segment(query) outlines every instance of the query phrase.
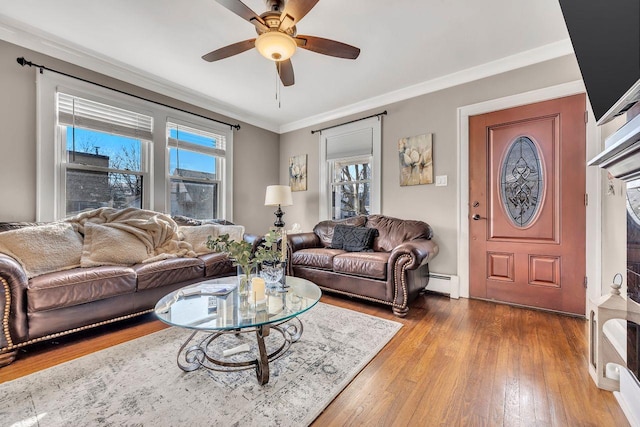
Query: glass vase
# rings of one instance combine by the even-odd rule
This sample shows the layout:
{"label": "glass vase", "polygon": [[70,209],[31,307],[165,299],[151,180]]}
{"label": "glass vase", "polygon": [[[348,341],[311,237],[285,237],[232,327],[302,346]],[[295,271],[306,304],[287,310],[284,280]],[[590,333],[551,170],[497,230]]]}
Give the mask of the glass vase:
{"label": "glass vase", "polygon": [[248,295],[250,289],[251,281],[252,277],[256,277],[255,267],[238,265],[237,269],[238,291],[239,295],[244,296]]}
{"label": "glass vase", "polygon": [[284,273],[283,268],[283,264],[279,262],[274,263],[261,263],[261,269],[260,276],[265,279],[266,285],[273,286],[279,283]]}

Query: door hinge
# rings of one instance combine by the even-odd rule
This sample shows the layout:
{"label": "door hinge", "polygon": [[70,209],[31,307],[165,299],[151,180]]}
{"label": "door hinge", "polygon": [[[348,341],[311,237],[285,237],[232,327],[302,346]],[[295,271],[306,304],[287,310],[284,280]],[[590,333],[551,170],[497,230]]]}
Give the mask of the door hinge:
{"label": "door hinge", "polygon": [[587,193],[585,193],[584,196],[584,205],[587,206],[588,206],[589,198]]}
{"label": "door hinge", "polygon": [[587,288],[588,286],[588,279],[586,275],[584,278],[584,287]]}
{"label": "door hinge", "polygon": [[588,111],[585,111],[584,114],[584,118],[585,124],[588,123]]}

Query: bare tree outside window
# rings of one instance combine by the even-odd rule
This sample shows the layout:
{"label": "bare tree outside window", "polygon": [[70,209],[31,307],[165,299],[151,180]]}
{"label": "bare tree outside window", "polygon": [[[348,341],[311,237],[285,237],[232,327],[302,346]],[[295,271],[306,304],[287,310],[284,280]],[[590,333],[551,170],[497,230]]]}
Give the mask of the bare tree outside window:
{"label": "bare tree outside window", "polygon": [[141,173],[141,141],[117,135],[112,135],[89,129],[73,129],[69,126],[66,130],[67,136],[66,202],[66,214],[70,215],[84,210],[107,206],[116,208],[135,207],[142,208],[142,201],[143,179]]}
{"label": "bare tree outside window", "polygon": [[368,157],[335,161],[333,167],[334,173],[333,175],[332,190],[333,219],[339,219],[351,217],[362,214],[367,215],[370,211],[370,197],[371,165]]}

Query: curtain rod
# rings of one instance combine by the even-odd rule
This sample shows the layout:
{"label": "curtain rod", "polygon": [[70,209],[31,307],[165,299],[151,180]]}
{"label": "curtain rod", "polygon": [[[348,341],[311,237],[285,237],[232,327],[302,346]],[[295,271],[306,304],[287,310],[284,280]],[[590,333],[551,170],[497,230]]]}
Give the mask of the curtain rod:
{"label": "curtain rod", "polygon": [[41,74],[43,74],[43,70],[49,71],[68,77],[101,87],[107,89],[126,95],[145,101],[149,102],[168,108],[200,117],[209,120],[226,125],[233,129],[240,130],[241,126],[238,124],[232,124],[195,113],[179,108],[133,94],[98,83],[76,76],[63,72],[41,65],[39,65],[27,60],[23,57],[18,57],[17,61],[22,67],[26,66],[39,68]]}
{"label": "curtain rod", "polygon": [[387,115],[388,114],[386,110],[383,111],[383,112],[375,114],[365,117],[349,121],[344,123],[331,126],[327,127],[317,130],[312,130],[311,133],[314,134],[320,132],[340,126],[368,119],[374,117],[379,117],[383,115]]}

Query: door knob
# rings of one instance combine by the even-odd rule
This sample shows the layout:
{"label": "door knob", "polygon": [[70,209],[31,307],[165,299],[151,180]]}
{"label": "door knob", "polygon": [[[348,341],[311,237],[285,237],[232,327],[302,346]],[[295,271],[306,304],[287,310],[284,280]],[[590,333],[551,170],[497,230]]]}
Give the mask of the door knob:
{"label": "door knob", "polygon": [[480,215],[478,214],[474,214],[472,217],[473,220],[477,220],[476,221],[481,219]]}

